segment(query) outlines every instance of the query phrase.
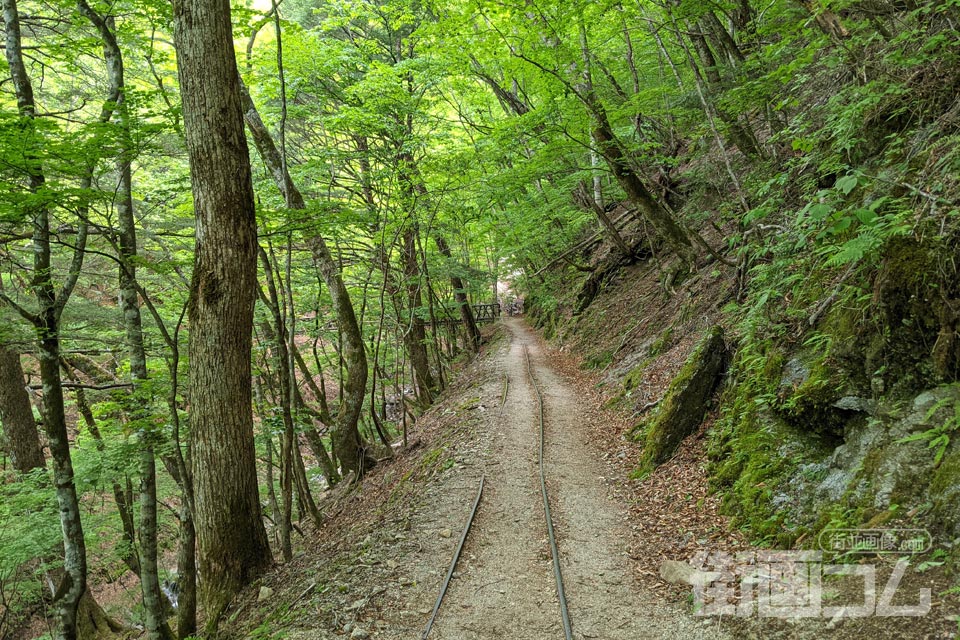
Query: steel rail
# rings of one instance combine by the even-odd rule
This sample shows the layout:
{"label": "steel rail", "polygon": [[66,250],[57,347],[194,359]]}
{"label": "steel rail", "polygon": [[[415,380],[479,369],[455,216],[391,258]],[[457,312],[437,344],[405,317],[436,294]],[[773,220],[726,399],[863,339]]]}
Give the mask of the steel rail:
{"label": "steel rail", "polygon": [[502,416],[506,401],[509,387],[509,376],[504,372],[504,379],[502,395],[498,413],[498,417],[502,417]]}
{"label": "steel rail", "polygon": [[476,514],[481,498],[485,481],[485,477],[481,477],[477,495],[475,500],[468,520],[463,530],[456,550],[437,599],[433,608],[431,616],[421,637],[421,640],[426,640],[433,625],[454,573],[457,564],[460,557],[468,534],[470,530]]}
{"label": "steel rail", "polygon": [[554,530],[545,478],[544,461],[544,406],[542,394],[533,375],[529,353],[526,345],[524,345],[524,353],[526,361],[528,375],[537,397],[538,402],[539,424],[539,475],[549,542],[550,543],[554,574],[557,586],[557,591],[564,632],[566,640],[572,640],[573,636],[565,594],[559,557]]}

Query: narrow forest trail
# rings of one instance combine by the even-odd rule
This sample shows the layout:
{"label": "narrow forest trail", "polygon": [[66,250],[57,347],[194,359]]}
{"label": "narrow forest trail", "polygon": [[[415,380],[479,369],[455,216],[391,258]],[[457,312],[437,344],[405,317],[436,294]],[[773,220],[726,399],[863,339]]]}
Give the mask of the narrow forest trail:
{"label": "narrow forest trail", "polygon": [[[504,318],[498,332],[415,430],[414,456],[373,473],[348,509],[353,516],[324,534],[327,541],[262,583],[277,591],[276,601],[249,604],[257,630],[281,633],[289,640],[365,638],[380,640],[411,640],[423,634],[483,478],[485,488],[457,568],[428,638],[432,640],[563,640],[564,635],[543,508],[539,476],[539,409],[537,388],[543,397],[545,434],[544,463],[573,639],[627,640],[650,639],[689,640],[728,637],[714,618],[695,618],[684,605],[669,602],[639,585],[627,549],[629,504],[614,495],[623,473],[601,457],[601,444],[592,435],[599,420],[590,392],[560,374],[550,360],[550,351],[521,318]],[[231,636],[249,638],[249,631]]]}
{"label": "narrow forest trail", "polygon": [[[456,577],[452,582],[430,637],[442,640],[511,638],[532,640],[562,638],[563,634],[540,491],[537,456],[539,437],[538,404],[531,372],[543,396],[545,428],[545,468],[574,638],[634,639],[719,637],[717,629],[641,591],[632,577],[621,528],[626,510],[611,501],[600,470],[604,467],[584,427],[589,421],[586,409],[577,402],[578,391],[553,370],[536,336],[518,318],[507,318],[503,322],[510,340],[488,364],[507,376],[508,384],[502,411],[491,410],[487,436],[490,454],[485,464],[486,489]],[[498,376],[491,376],[488,386],[494,385]],[[525,353],[531,358],[529,373]]]}

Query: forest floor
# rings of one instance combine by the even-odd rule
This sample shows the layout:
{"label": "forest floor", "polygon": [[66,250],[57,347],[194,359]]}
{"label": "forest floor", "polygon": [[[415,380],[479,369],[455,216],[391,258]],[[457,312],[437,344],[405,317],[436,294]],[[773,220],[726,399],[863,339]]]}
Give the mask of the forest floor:
{"label": "forest floor", "polygon": [[525,358],[528,351],[533,378],[543,394],[545,426],[545,468],[574,638],[848,638],[860,637],[947,638],[956,626],[937,609],[927,618],[865,618],[849,620],[737,618],[693,615],[691,588],[665,584],[657,575],[663,560],[688,560],[696,551],[732,554],[748,547],[718,512],[718,500],[706,492],[703,432],[687,439],[676,457],[643,482],[627,479],[634,446],[610,435],[622,432],[624,416],[606,409],[596,381],[580,370],[576,358],[547,346],[521,319],[506,318],[478,358],[464,368],[436,407],[418,423],[407,451],[373,469],[359,489],[327,509],[328,518],[321,532],[308,532],[298,557],[265,577],[239,600],[225,630],[228,637],[309,639],[342,638],[412,639],[421,637],[483,478],[486,485],[463,554],[429,637],[438,640],[508,639],[531,640],[563,637],[538,478],[538,403]]}

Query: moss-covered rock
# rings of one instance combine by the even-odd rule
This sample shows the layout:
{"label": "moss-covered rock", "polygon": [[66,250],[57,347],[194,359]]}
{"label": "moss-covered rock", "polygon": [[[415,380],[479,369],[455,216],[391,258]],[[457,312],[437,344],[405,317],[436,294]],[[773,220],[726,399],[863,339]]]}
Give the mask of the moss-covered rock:
{"label": "moss-covered rock", "polygon": [[800,358],[793,358],[785,364],[783,376],[773,408],[778,416],[797,429],[810,431],[836,439],[842,439],[845,426],[854,416],[855,412],[839,401],[849,393],[843,370],[821,360],[808,362]]}
{"label": "moss-covered rock", "polygon": [[[922,523],[937,534],[958,537],[960,530],[960,428],[953,430],[960,385],[943,385],[901,400],[885,399],[871,406],[860,398],[842,397],[836,402],[853,416],[845,423],[839,444],[827,434],[790,423],[756,397],[733,387],[725,398],[725,412],[709,448],[712,487],[723,494],[723,509],[755,538],[771,544],[788,545],[804,533],[809,541],[826,527],[878,526],[903,513],[931,513],[932,518]],[[955,434],[957,442],[949,441],[939,465],[932,439],[941,433]]]}
{"label": "moss-covered rock", "polygon": [[952,452],[946,455],[937,469],[930,485],[930,491],[933,509],[933,515],[937,528],[949,533],[955,538],[960,538],[960,446],[955,445]]}
{"label": "moss-covered rock", "polygon": [[874,370],[882,370],[893,383],[890,388],[921,388],[932,383],[954,381],[960,373],[960,343],[956,335],[958,320],[956,301],[960,293],[958,278],[958,261],[960,250],[955,241],[945,238],[922,241],[909,237],[891,239],[884,247],[882,261],[873,282],[873,304],[880,329],[880,338],[869,366]]}
{"label": "moss-covered rock", "polygon": [[668,460],[673,454],[682,440],[699,426],[723,372],[727,353],[722,330],[714,326],[701,340],[678,374],[673,380],[656,413],[643,427],[644,447],[638,471],[643,473]]}

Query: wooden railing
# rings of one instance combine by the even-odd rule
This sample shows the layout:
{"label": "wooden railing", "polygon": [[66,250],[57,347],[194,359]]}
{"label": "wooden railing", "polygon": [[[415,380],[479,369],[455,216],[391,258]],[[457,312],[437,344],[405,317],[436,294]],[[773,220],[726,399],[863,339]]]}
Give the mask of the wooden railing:
{"label": "wooden railing", "polygon": [[[477,323],[485,323],[497,321],[501,313],[501,305],[498,303],[488,303],[486,304],[477,304],[471,305],[474,313],[474,318]],[[436,324],[456,324],[462,322],[459,314],[453,317],[453,315],[438,317],[436,319]],[[446,306],[453,312],[458,310],[456,303]],[[426,324],[433,324],[429,322]]]}

